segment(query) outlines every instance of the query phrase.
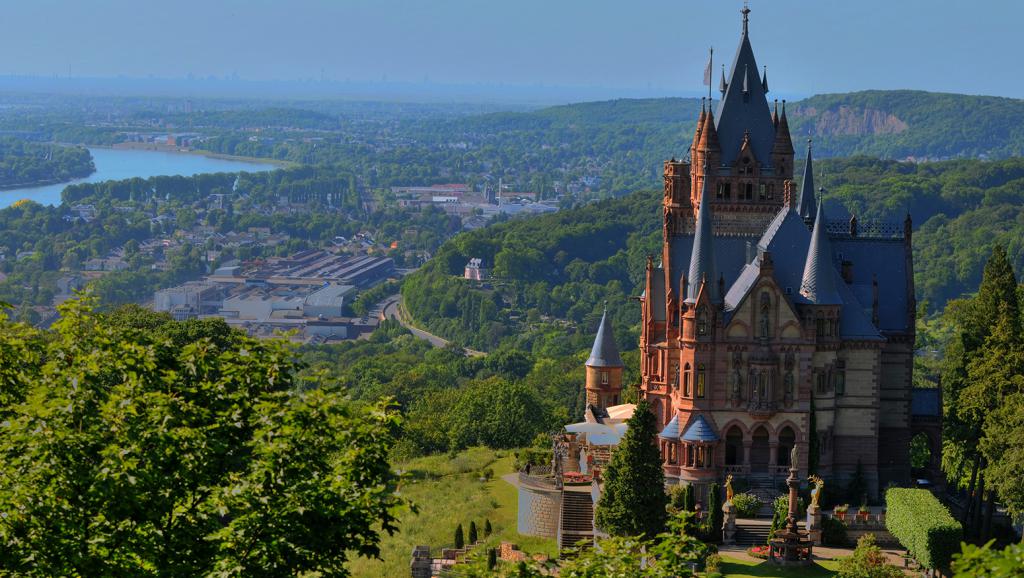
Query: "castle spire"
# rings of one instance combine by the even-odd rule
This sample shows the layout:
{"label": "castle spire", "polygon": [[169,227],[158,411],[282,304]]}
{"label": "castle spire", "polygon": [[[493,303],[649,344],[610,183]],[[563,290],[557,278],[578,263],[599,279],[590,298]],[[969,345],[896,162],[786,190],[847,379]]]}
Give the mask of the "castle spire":
{"label": "castle spire", "polygon": [[808,138],[807,143],[807,152],[803,175],[797,212],[805,221],[809,221],[814,218],[814,210],[815,198],[813,177],[812,156],[812,139]]}
{"label": "castle spire", "polygon": [[772,114],[772,122],[773,126],[775,126],[777,131],[779,123],[778,99],[775,99],[774,104],[774,108]]}
{"label": "castle spire", "polygon": [[721,149],[715,125],[714,113],[710,109],[705,116],[699,143],[698,148],[706,154],[710,152],[715,152]]}
{"label": "castle spire", "polygon": [[694,135],[691,147],[691,158],[696,158],[696,151],[700,143],[703,126],[705,121],[706,113],[705,104],[706,100],[702,96],[702,105],[700,114],[697,121]]}
{"label": "castle spire", "polygon": [[823,210],[823,203],[819,200],[815,219],[815,223],[805,263],[800,290],[800,294],[814,304],[819,305],[834,305],[842,303],[837,291],[835,283],[835,269],[832,262],[832,257]]}
{"label": "castle spire", "polygon": [[611,321],[607,317],[607,305],[605,307],[592,348],[590,356],[585,365],[589,367],[625,367],[620,355],[613,334]]}
{"label": "castle spire", "polygon": [[767,77],[767,70],[765,65],[763,68],[763,74],[761,82],[763,91],[767,94],[769,91]]}
{"label": "castle spire", "polygon": [[712,301],[717,303],[719,296],[717,279],[712,246],[713,240],[711,201],[708,191],[709,184],[707,163],[705,159],[704,178],[702,184],[699,209],[695,225],[695,230],[685,297],[686,302],[695,302],[703,283]]}

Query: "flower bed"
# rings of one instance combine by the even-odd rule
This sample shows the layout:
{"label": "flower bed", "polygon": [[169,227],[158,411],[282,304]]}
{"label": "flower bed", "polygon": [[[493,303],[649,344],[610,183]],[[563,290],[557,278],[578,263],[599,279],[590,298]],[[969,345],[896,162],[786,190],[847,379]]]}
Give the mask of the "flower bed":
{"label": "flower bed", "polygon": [[747,549],[747,554],[755,558],[763,559],[767,559],[769,555],[769,546],[765,545],[760,546],[753,546]]}

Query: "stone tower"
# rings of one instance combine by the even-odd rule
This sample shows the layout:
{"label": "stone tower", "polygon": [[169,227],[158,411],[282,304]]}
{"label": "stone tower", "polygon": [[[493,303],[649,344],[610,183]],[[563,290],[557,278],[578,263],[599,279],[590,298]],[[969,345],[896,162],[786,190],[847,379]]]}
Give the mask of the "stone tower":
{"label": "stone tower", "polygon": [[606,309],[600,323],[590,355],[586,363],[586,386],[587,404],[602,410],[620,403],[621,399],[623,365],[613,334],[611,322],[607,317]]}

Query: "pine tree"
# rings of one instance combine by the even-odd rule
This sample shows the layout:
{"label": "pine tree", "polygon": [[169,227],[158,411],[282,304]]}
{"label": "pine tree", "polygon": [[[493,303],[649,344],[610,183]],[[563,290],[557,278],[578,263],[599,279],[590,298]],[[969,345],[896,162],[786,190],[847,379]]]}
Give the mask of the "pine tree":
{"label": "pine tree", "polygon": [[485,519],[484,528],[484,537],[486,538],[490,536],[492,532],[492,527],[491,523],[489,519]]}
{"label": "pine tree", "polygon": [[475,521],[471,521],[469,526],[468,537],[469,544],[475,544],[478,540],[478,535],[476,526]]}
{"label": "pine tree", "polygon": [[465,546],[463,527],[460,522],[455,531],[454,538],[454,544],[456,549],[461,549]]}
{"label": "pine tree", "polygon": [[685,494],[685,501],[684,510],[691,512],[696,512],[696,500],[695,489],[692,484],[687,484]]}
{"label": "pine tree", "polygon": [[721,491],[720,486],[716,483],[712,483],[709,487],[708,507],[707,516],[710,526],[705,533],[704,540],[710,542],[716,542],[722,538],[722,530],[724,523],[724,515],[722,509]]}
{"label": "pine tree", "polygon": [[487,569],[493,571],[497,564],[497,550],[494,548],[489,548],[487,556]]}
{"label": "pine tree", "polygon": [[636,404],[635,412],[628,422],[628,429],[615,450],[604,473],[605,484],[602,495],[598,503],[595,520],[597,526],[609,534],[617,536],[642,536],[653,537],[665,528],[667,496],[664,489],[664,478],[660,453],[655,443],[656,428],[655,417],[645,399]]}

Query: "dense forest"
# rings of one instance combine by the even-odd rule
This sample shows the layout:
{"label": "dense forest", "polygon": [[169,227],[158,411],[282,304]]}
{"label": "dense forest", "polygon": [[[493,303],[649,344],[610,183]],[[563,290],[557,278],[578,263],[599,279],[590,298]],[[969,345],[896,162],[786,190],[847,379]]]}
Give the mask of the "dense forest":
{"label": "dense forest", "polygon": [[88,150],[82,147],[41,144],[10,137],[1,137],[0,142],[0,188],[49,183],[61,182],[87,176],[95,171],[93,160]]}

